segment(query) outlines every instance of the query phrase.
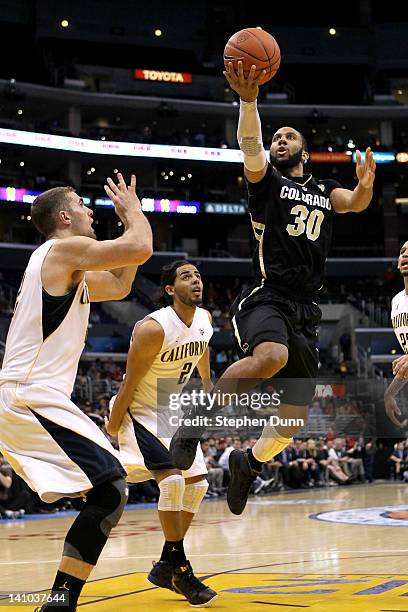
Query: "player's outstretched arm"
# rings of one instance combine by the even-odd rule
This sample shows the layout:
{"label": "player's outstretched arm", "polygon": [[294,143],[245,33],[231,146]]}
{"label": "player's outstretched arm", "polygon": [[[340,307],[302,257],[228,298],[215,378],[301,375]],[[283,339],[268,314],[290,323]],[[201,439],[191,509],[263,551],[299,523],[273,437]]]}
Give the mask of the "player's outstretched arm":
{"label": "player's outstretched arm", "polygon": [[[150,226],[142,211],[140,200],[136,194],[136,177],[132,175],[131,184],[127,187],[121,174],[118,174],[118,182],[117,186],[109,177],[105,186],[105,190],[114,203],[115,209],[124,226],[124,234],[115,240],[98,241],[84,236],[76,236],[56,241],[51,251],[48,262],[59,274],[72,275],[79,271],[93,271],[86,275],[91,295],[91,300],[95,300],[95,296],[100,299],[118,299],[118,293],[122,298],[126,288],[131,286],[137,266],[145,262],[152,255],[152,234]],[[116,274],[111,274],[108,270],[116,270]],[[127,270],[120,271],[123,267]]]}
{"label": "player's outstretched arm", "polygon": [[351,190],[340,188],[333,189],[330,195],[330,200],[334,210],[338,213],[357,212],[363,212],[369,205],[373,195],[373,187],[375,176],[376,165],[373,154],[369,146],[365,153],[365,161],[363,163],[360,151],[356,151],[356,156],[357,160],[356,167],[356,174],[358,179],[358,183],[355,189]]}
{"label": "player's outstretched arm", "polygon": [[265,175],[267,167],[267,158],[263,145],[261,124],[256,102],[259,91],[259,81],[266,73],[265,69],[258,77],[255,77],[256,65],[252,66],[247,78],[244,75],[242,61],[239,61],[237,71],[234,68],[232,62],[229,62],[228,67],[223,73],[232,89],[238,93],[240,97],[240,110],[237,134],[238,144],[244,155],[244,170],[246,178],[251,182],[259,182]]}
{"label": "player's outstretched arm", "polygon": [[135,328],[127,360],[125,376],[115,400],[106,429],[109,435],[117,436],[119,430],[125,414],[131,404],[134,393],[139,383],[151,367],[156,356],[159,352],[162,346],[164,337],[164,331],[158,322],[152,319],[148,319]]}
{"label": "player's outstretched arm", "polygon": [[[130,293],[137,269],[137,265],[126,266],[101,272],[95,271],[91,272],[87,272],[86,277],[91,302],[123,299]],[[121,205],[129,203],[136,202],[138,211],[142,211],[141,205],[136,193],[136,176],[132,174],[130,186],[126,186],[122,175],[118,172],[118,186],[109,178],[105,187],[106,192],[112,200],[115,206],[115,210],[122,220],[125,227],[125,233],[128,229],[128,225],[126,219],[121,209]],[[139,238],[144,237],[148,243],[146,247],[152,247],[152,235],[150,225],[143,213],[138,219],[140,227],[140,233]],[[141,242],[140,257],[142,253],[144,247]],[[149,254],[150,248],[146,253]]]}

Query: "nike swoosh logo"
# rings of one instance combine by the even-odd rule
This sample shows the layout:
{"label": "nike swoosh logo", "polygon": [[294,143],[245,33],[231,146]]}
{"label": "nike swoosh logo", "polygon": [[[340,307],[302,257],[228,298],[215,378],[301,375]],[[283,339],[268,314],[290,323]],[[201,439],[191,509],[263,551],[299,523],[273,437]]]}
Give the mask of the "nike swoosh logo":
{"label": "nike swoosh logo", "polygon": [[242,60],[245,58],[242,56],[236,56],[228,55],[224,55],[224,60]]}

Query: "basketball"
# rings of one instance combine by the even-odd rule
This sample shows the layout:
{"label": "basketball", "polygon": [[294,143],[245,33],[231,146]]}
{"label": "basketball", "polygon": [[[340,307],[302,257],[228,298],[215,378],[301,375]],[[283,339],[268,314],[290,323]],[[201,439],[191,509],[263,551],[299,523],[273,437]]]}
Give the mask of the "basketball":
{"label": "basketball", "polygon": [[266,73],[259,81],[260,85],[265,83],[274,77],[279,68],[281,59],[280,49],[274,37],[266,31],[259,28],[246,28],[235,33],[228,41],[224,50],[224,64],[227,69],[229,61],[233,63],[235,69],[237,69],[238,61],[243,61],[244,76],[247,77],[252,65],[256,65],[256,77],[265,69]]}

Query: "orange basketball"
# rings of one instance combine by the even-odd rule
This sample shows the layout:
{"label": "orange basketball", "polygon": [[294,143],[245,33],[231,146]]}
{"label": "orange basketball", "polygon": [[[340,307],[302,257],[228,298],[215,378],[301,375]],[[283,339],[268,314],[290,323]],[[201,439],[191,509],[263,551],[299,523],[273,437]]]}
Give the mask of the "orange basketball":
{"label": "orange basketball", "polygon": [[258,28],[246,28],[235,33],[228,41],[224,50],[224,64],[227,69],[229,61],[233,63],[236,70],[240,59],[243,63],[244,76],[247,77],[250,69],[253,64],[257,67],[255,74],[257,77],[263,70],[267,70],[265,76],[261,77],[259,84],[267,83],[276,73],[279,68],[281,59],[280,50],[275,38],[267,32]]}

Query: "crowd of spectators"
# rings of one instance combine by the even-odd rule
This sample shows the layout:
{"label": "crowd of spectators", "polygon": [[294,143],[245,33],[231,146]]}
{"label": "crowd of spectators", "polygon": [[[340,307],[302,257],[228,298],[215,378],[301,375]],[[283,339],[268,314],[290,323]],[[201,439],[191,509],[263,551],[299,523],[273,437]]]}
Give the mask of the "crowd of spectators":
{"label": "crowd of spectators", "polygon": [[[349,437],[337,437],[302,440],[296,439],[272,460],[264,464],[262,471],[253,484],[252,491],[255,495],[268,492],[330,486],[347,485],[373,481],[373,461],[376,445],[371,441],[366,442]],[[224,494],[230,478],[228,463],[230,453],[235,449],[247,450],[255,444],[256,438],[225,437],[219,438],[214,436],[201,439],[201,444],[208,471],[209,490],[208,497],[220,496]]]}

